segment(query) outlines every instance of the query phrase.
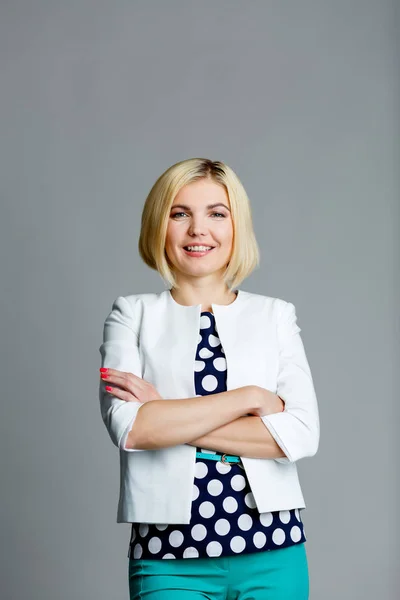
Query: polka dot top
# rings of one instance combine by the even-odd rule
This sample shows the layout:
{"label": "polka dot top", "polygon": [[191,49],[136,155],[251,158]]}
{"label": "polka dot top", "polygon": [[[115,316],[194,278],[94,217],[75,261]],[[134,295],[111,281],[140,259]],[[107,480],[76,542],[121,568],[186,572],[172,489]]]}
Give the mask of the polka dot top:
{"label": "polka dot top", "polygon": [[[306,541],[303,525],[300,514],[301,509],[296,509],[259,513],[244,469],[237,463],[226,464],[219,461],[196,458],[195,475],[193,486],[191,520],[189,524],[158,524],[132,523],[128,555],[129,559],[172,559],[227,556],[257,552],[286,547]],[[226,391],[226,381],[227,367],[223,349],[219,339],[213,312],[201,312],[199,341],[197,349],[194,374],[196,395],[201,396]],[[198,447],[197,451],[214,454],[215,451]]]}

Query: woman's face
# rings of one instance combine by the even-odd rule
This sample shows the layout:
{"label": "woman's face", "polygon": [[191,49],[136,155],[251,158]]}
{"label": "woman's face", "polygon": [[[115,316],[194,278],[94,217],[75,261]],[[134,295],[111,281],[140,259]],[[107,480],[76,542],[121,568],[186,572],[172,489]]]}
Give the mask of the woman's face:
{"label": "woman's face", "polygon": [[[224,187],[208,179],[202,179],[184,186],[176,196],[170,211],[165,247],[168,258],[175,273],[185,276],[194,277],[208,276],[214,274],[220,276],[225,270],[231,255],[233,239],[233,224],[230,209],[229,197]],[[208,252],[192,253],[185,250],[185,246],[210,246],[214,248]]]}

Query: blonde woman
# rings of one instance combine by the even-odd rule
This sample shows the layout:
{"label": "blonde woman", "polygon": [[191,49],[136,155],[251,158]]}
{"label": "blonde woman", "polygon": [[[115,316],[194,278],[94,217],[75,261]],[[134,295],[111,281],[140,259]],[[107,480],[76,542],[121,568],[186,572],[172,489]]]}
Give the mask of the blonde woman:
{"label": "blonde woman", "polygon": [[100,374],[100,401],[102,418],[120,457],[120,493],[116,522],[132,524],[128,555],[130,600],[167,600],[307,600],[309,593],[309,574],[301,512],[305,505],[295,462],[318,452],[320,426],[316,395],[293,304],[282,299],[245,291],[237,286],[259,265],[259,252],[253,229],[249,200],[237,175],[225,163],[196,157],[174,164],[157,179],[147,198],[143,210],[138,253],[149,267],[158,271],[168,288],[160,293],[139,293],[117,297],[104,324]]}

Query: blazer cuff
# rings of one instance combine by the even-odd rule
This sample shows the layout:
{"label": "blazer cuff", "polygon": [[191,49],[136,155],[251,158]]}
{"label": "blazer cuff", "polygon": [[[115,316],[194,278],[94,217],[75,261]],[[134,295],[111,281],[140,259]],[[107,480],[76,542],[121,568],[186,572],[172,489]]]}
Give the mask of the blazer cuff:
{"label": "blazer cuff", "polygon": [[295,415],[291,414],[287,411],[282,411],[284,412],[267,415],[260,417],[276,442],[287,456],[274,459],[282,463],[295,462],[304,457],[314,456],[317,451],[319,437],[317,428],[315,433],[309,429],[307,425],[300,421]]}

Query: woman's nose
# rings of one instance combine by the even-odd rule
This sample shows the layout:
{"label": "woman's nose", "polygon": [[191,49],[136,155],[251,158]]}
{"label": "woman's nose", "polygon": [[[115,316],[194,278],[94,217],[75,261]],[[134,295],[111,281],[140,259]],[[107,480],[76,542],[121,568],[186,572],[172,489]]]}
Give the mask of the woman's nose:
{"label": "woman's nose", "polygon": [[198,235],[207,235],[207,229],[205,225],[205,224],[200,221],[192,221],[192,222],[189,227],[189,234],[193,236]]}

